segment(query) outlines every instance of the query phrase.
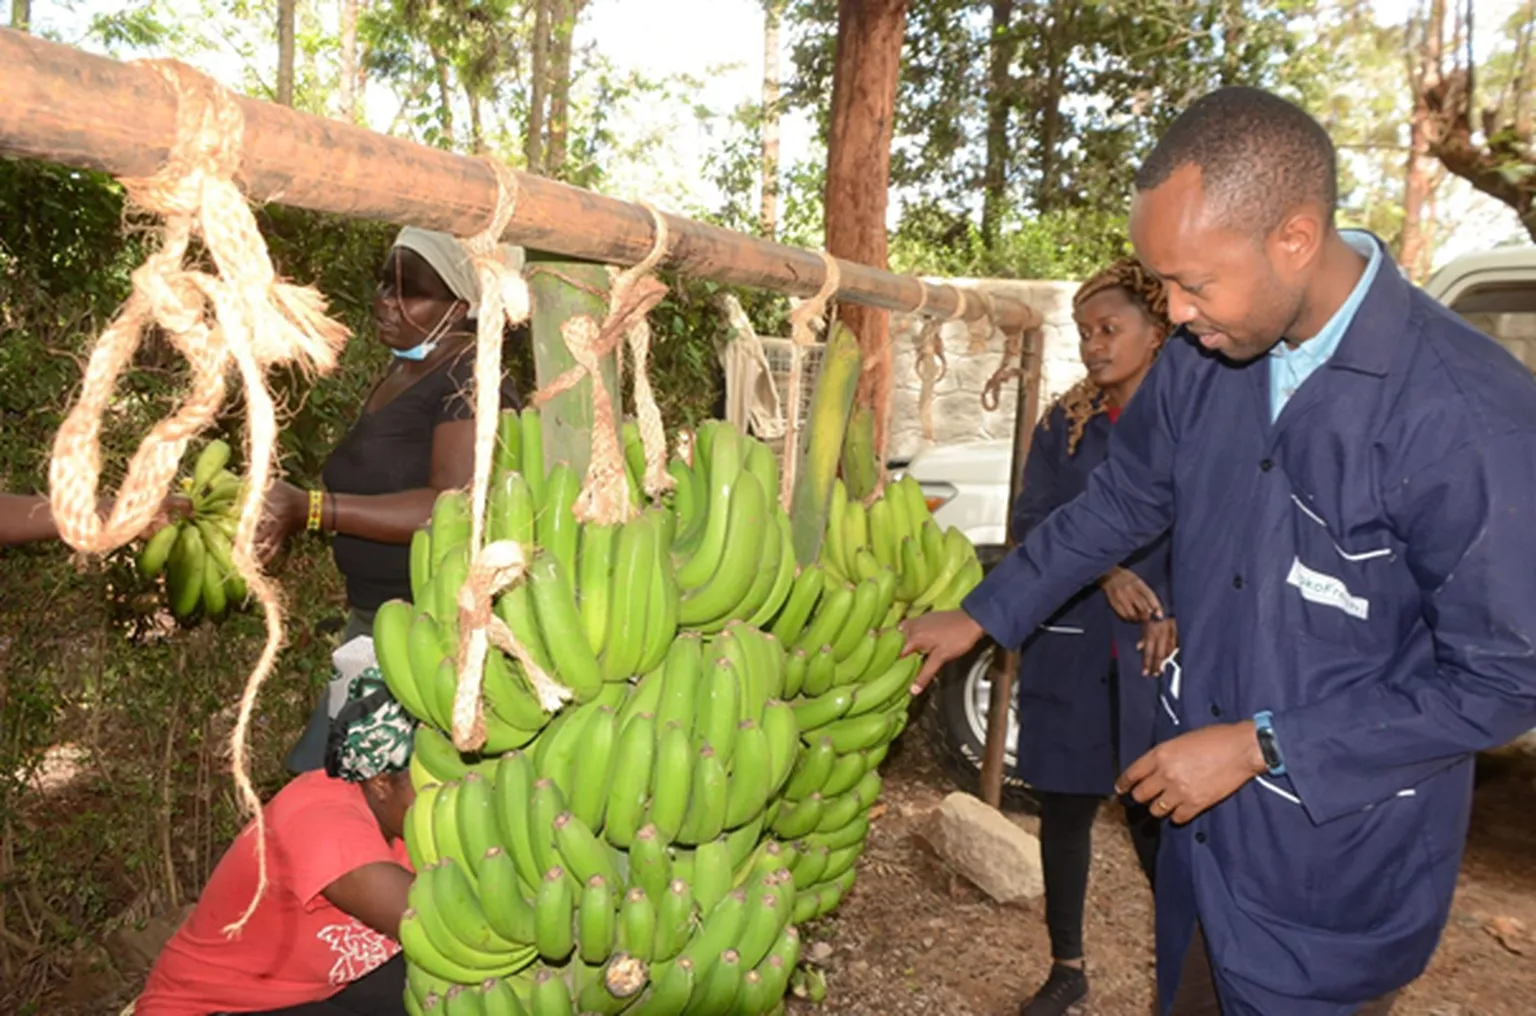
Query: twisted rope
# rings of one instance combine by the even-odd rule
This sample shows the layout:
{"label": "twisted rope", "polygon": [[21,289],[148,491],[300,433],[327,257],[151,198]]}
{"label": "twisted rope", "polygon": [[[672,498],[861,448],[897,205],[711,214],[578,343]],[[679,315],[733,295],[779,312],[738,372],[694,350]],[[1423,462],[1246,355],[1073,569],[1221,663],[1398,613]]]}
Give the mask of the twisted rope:
{"label": "twisted rope", "polygon": [[458,750],[471,753],[483,747],[486,737],[482,696],[485,656],[491,644],[519,661],[545,711],[557,709],[572,693],[542,670],[493,610],[496,595],[525,576],[528,563],[522,547],[512,541],[484,542],[485,517],[500,407],[501,359],[505,325],[517,325],[528,318],[532,306],[525,277],[510,269],[500,253],[500,239],[515,212],[518,188],[515,174],[501,163],[486,159],[497,180],[497,204],[484,231],[462,241],[478,276],[482,297],[478,310],[474,386],[475,449],[471,489],[471,565],[457,596],[459,643],[456,661],[458,677],[451,721],[451,737]]}
{"label": "twisted rope", "polygon": [[788,387],[788,408],[785,432],[780,497],[781,503],[788,511],[796,478],[799,454],[800,409],[803,384],[803,352],[805,347],[816,343],[815,324],[825,311],[829,300],[834,297],[839,287],[841,272],[838,260],[823,250],[820,254],[825,267],[823,283],[815,295],[794,307],[790,313],[792,347]]}
{"label": "twisted rope", "polygon": [[[273,477],[277,436],[276,408],[265,381],[268,369],[289,363],[320,374],[332,369],[349,332],[326,316],[325,300],[315,289],[279,282],[249,206],[235,182],[242,155],[244,118],[231,92],[175,60],[144,62],[169,83],[177,98],[177,134],[165,167],[149,178],[121,180],[134,206],[159,217],[159,248],[133,273],[133,293],[96,342],[84,373],[80,395],[56,435],[50,466],[50,501],[63,540],[78,551],[101,554],[124,545],[145,529],[169,491],[188,441],[212,422],[225,397],[225,377],[232,367],[238,372],[247,409],[246,455],[248,474],[233,545],[234,565],[263,611],[267,638],[242,690],[237,721],[230,737],[231,763],[238,801],[255,825],[258,885],[244,912],[223,931],[232,936],[242,930],[262,898],[268,881],[264,815],[249,776],[248,736],[255,700],[282,647],[284,614],[277,587],[263,573],[255,544],[265,498]],[[103,521],[97,510],[101,467],[100,430],[118,381],[150,327],[158,327],[192,367],[190,390],[172,414],[154,425],[136,450],[109,516]],[[200,236],[215,270],[203,272],[186,256],[192,238]]]}

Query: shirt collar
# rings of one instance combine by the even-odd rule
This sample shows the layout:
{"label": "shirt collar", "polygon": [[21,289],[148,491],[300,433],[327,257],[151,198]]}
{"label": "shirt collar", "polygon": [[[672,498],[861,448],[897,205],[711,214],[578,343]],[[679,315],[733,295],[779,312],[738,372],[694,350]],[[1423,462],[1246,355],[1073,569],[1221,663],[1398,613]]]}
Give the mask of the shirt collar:
{"label": "shirt collar", "polygon": [[1339,236],[1368,262],[1359,280],[1345,301],[1335,312],[1314,337],[1293,349],[1283,341],[1276,344],[1270,351],[1271,356],[1300,363],[1319,364],[1329,361],[1333,356],[1365,300],[1376,278],[1383,260],[1382,246],[1370,233],[1359,230],[1341,230]]}

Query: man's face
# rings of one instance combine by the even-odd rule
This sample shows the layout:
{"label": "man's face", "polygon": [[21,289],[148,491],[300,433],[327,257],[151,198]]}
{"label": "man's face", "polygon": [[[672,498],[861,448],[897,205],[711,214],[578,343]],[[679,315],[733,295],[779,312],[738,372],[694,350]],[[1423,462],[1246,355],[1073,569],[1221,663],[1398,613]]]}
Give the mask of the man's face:
{"label": "man's face", "polygon": [[1161,186],[1135,194],[1130,219],[1130,234],[1139,259],[1165,282],[1169,301],[1169,317],[1175,326],[1185,326],[1207,348],[1239,363],[1264,355],[1286,332],[1302,310],[1304,285],[1294,254],[1278,236],[1280,229],[1264,237],[1238,223],[1220,223],[1206,208],[1199,168],[1190,164],[1175,171]]}

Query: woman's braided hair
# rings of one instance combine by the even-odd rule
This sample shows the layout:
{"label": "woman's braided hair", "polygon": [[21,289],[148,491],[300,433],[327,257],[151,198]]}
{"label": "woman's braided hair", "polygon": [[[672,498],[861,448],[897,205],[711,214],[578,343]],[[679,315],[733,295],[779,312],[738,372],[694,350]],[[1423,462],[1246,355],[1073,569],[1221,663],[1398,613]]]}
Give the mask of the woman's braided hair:
{"label": "woman's braided hair", "polygon": [[[1167,297],[1164,285],[1135,258],[1124,258],[1113,263],[1092,276],[1079,287],[1073,299],[1074,312],[1091,298],[1109,289],[1120,288],[1153,319],[1160,329],[1159,347],[1171,330],[1168,314]],[[1046,414],[1042,426],[1048,429],[1050,416],[1056,405],[1061,408],[1069,424],[1068,454],[1074,454],[1089,420],[1107,407],[1104,393],[1088,375],[1059,396]]]}

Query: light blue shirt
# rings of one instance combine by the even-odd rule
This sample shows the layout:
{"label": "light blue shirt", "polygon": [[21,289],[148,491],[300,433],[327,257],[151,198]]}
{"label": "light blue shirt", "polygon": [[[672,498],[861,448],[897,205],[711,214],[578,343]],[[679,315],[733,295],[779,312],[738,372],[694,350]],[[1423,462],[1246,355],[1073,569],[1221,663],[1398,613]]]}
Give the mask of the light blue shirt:
{"label": "light blue shirt", "polygon": [[1363,257],[1368,258],[1368,263],[1352,293],[1316,335],[1293,349],[1282,340],[1270,350],[1269,376],[1272,422],[1277,419],[1287,402],[1308,378],[1331,358],[1351,324],[1378,272],[1382,259],[1381,247],[1368,232],[1343,229],[1340,236]]}

